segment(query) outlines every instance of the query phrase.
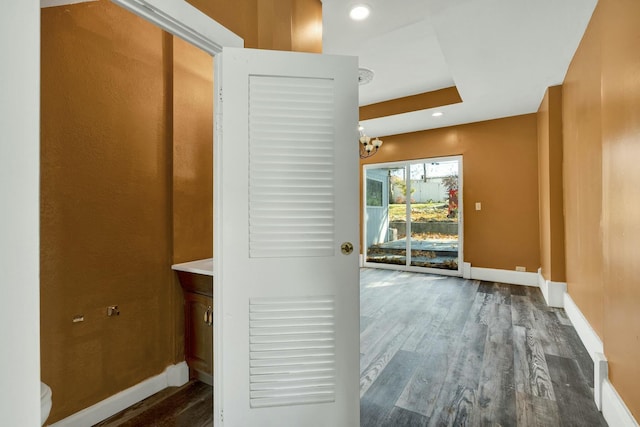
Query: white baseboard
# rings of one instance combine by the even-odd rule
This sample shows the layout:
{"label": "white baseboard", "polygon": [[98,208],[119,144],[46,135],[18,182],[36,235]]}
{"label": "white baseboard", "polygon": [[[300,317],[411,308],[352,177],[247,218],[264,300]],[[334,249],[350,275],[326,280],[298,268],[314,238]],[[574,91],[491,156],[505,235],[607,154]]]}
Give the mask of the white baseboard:
{"label": "white baseboard", "polygon": [[609,426],[622,427],[639,427],[639,425],[611,383],[607,379],[603,382],[602,389],[602,413]]}
{"label": "white baseboard", "polygon": [[567,288],[567,284],[564,282],[555,282],[545,279],[541,272],[541,269],[538,269],[538,285],[540,288],[548,306],[553,307],[564,308],[564,298]]}
{"label": "white baseboard", "polygon": [[564,293],[564,308],[568,318],[569,318],[584,345],[594,362],[597,360],[596,353],[604,353],[603,343],[568,293]]}
{"label": "white baseboard", "polygon": [[462,277],[465,279],[471,279],[471,264],[466,262],[464,262],[462,266]]}
{"label": "white baseboard", "polygon": [[564,297],[564,309],[568,317],[572,323],[581,340],[594,362],[594,400],[598,409],[600,409],[608,425],[618,427],[640,427],[622,399],[608,379],[608,365],[604,353],[603,344],[600,339],[569,294],[565,292]]}
{"label": "white baseboard", "polygon": [[180,386],[188,383],[188,367],[185,361],[181,363],[167,367],[163,373],[148,379],[116,394],[55,423],[50,425],[50,427],[84,427],[93,425],[102,421],[144,399],[170,386]]}
{"label": "white baseboard", "polygon": [[538,285],[538,278],[536,273],[530,272],[523,272],[497,269],[474,267],[470,267],[470,279],[511,284],[519,285],[536,286]]}
{"label": "white baseboard", "polygon": [[597,409],[602,412],[602,401],[603,395],[602,390],[605,379],[608,381],[608,363],[606,358],[603,353],[595,353],[594,366],[594,399]]}
{"label": "white baseboard", "polygon": [[541,269],[542,268],[538,268],[537,272],[538,276],[538,286],[542,289],[545,283],[545,280],[542,274]]}
{"label": "white baseboard", "polygon": [[173,365],[168,366],[165,370],[164,374],[166,375],[168,387],[179,387],[186,384],[189,380],[189,369],[187,364],[184,360],[183,362]]}

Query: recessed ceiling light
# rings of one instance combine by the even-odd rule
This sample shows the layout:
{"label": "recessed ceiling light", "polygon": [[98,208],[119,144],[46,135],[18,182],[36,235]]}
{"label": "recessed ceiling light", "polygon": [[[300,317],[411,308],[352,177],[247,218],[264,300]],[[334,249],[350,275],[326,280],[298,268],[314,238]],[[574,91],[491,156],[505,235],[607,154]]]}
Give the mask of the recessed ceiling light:
{"label": "recessed ceiling light", "polygon": [[439,111],[435,112],[431,115],[434,117],[438,117],[443,116],[443,113]]}
{"label": "recessed ceiling light", "polygon": [[365,19],[369,16],[370,12],[370,7],[366,5],[362,4],[358,4],[358,5],[353,6],[350,11],[350,15],[351,19],[359,21]]}

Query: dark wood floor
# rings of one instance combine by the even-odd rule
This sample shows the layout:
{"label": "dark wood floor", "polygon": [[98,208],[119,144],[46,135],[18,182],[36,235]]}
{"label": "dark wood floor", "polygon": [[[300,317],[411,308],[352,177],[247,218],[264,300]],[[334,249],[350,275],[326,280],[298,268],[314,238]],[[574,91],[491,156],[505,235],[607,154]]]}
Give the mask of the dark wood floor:
{"label": "dark wood floor", "polygon": [[593,401],[593,363],[563,310],[547,307],[538,288],[474,281],[430,275],[363,268],[361,272],[361,426],[607,426]]}
{"label": "dark wood floor", "polygon": [[170,387],[158,393],[94,426],[95,427],[213,427],[213,391],[211,386],[197,381],[192,381],[181,387]]}
{"label": "dark wood floor", "polygon": [[[361,368],[360,379],[362,427],[389,426],[399,427],[410,426],[607,426],[593,402],[593,363],[563,310],[547,307],[538,288],[472,281],[449,277],[363,268],[361,272]],[[180,388],[169,388],[97,425],[102,427],[131,426],[195,427],[212,426],[212,388],[202,383],[191,382]]]}

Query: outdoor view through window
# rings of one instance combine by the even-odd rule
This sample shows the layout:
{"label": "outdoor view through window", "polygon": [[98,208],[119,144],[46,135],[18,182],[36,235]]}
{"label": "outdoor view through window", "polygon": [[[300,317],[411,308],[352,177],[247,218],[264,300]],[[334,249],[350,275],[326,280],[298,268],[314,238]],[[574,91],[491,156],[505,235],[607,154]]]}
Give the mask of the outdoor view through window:
{"label": "outdoor view through window", "polygon": [[461,195],[460,175],[461,167],[461,157],[450,157],[442,159],[432,159],[384,165],[374,165],[365,167],[366,203],[366,226],[365,230],[366,242],[366,262],[452,270],[459,270],[460,232],[460,212],[458,208]]}

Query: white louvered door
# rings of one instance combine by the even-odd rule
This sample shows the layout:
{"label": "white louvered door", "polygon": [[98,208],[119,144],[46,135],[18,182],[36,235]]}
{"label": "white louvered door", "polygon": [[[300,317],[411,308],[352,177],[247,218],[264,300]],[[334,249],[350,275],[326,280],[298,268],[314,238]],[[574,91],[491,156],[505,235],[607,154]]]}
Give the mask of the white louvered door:
{"label": "white louvered door", "polygon": [[[357,58],[243,49],[226,49],[216,59],[216,82],[217,86],[214,199],[215,321],[214,330],[214,399],[215,425],[233,427],[312,427],[316,426],[343,427],[359,426],[359,320],[358,229]],[[341,253],[341,244],[351,242],[356,249],[350,254]]]}

